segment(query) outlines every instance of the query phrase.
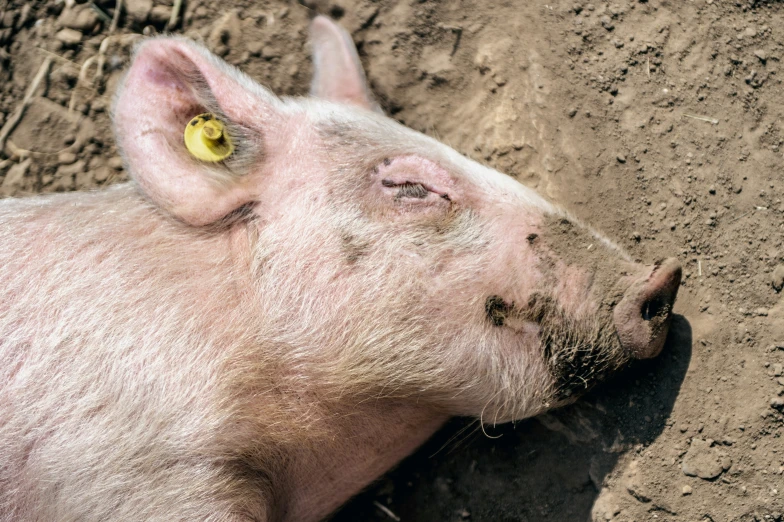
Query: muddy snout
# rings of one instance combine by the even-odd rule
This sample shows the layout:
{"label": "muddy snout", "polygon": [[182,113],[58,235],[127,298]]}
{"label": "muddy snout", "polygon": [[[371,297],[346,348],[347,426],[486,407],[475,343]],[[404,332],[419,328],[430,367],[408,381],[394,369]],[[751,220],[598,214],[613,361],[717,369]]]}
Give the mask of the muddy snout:
{"label": "muddy snout", "polygon": [[680,263],[675,258],[670,258],[656,264],[648,274],[631,285],[614,311],[614,321],[621,344],[633,358],[641,359],[655,357],[662,350],[671,320],[671,314],[681,280],[682,270]]}

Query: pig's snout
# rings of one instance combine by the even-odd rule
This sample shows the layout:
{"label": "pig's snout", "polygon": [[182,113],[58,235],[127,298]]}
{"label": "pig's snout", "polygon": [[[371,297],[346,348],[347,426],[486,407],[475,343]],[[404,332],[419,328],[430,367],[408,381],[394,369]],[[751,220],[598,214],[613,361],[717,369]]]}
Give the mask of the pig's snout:
{"label": "pig's snout", "polygon": [[641,359],[655,357],[662,350],[671,320],[671,314],[682,276],[681,264],[674,258],[670,258],[656,264],[648,275],[633,283],[628,289],[614,311],[614,321],[621,344],[633,358]]}

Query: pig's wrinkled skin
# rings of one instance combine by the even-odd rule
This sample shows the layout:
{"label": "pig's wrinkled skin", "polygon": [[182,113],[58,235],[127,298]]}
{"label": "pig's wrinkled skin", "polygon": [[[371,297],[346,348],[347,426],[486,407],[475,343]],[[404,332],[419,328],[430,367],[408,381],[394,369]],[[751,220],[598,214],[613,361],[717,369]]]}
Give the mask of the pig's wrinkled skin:
{"label": "pig's wrinkled skin", "polygon": [[[279,99],[196,44],[180,39],[156,38],[142,43],[114,104],[115,132],[134,182],[101,191],[2,201],[0,215],[0,521],[195,520],[319,520],[421,444],[451,415],[469,415],[492,423],[527,417],[571,400],[630,359],[654,356],[661,350],[681,272],[673,259],[647,267],[632,263],[623,252],[511,178],[469,160],[449,148],[382,115],[368,93],[356,53],[346,33],[321,16],[313,24],[315,74],[311,99]],[[217,113],[238,146],[225,163],[199,164],[184,147],[181,133],[191,117],[203,112]]]}

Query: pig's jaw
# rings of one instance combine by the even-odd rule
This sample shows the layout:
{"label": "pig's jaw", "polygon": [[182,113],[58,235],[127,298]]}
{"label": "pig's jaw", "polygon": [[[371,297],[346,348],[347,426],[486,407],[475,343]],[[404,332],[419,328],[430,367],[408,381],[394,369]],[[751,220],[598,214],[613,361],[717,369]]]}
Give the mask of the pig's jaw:
{"label": "pig's jaw", "polygon": [[286,456],[288,464],[279,478],[282,485],[274,494],[287,502],[280,504],[274,502],[278,516],[270,519],[295,522],[314,522],[323,519],[374,480],[411,453],[438,430],[448,419],[447,415],[409,403],[398,403],[380,400],[360,404],[348,411],[329,413],[327,430],[322,437],[296,449]]}

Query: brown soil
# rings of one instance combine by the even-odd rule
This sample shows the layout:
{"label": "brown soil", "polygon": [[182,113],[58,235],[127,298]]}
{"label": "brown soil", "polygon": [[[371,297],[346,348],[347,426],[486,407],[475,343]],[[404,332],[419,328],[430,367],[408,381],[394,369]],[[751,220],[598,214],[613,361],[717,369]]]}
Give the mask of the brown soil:
{"label": "brown soil", "polygon": [[[309,6],[273,0],[185,0],[183,20],[174,29],[204,42],[279,94],[304,94],[311,74],[305,35],[312,7],[340,19],[356,40],[369,78],[384,108],[395,118],[535,187],[648,262],[674,254],[686,266],[674,327],[665,352],[655,361],[638,365],[573,406],[534,420],[482,430],[473,422],[456,420],[419,452],[337,514],[336,520],[391,521],[379,503],[404,521],[465,520],[516,521],[647,520],[730,521],[783,520],[784,301],[781,292],[784,257],[784,85],[784,3],[773,0],[650,0],[519,2],[481,0],[474,2],[339,0]],[[96,58],[79,81],[80,67],[97,54],[110,26],[89,3],[55,0],[0,0],[0,125],[11,117],[47,56],[53,66],[0,156],[1,195],[88,189],[125,179],[111,133],[108,112],[111,96],[135,34],[163,31],[173,0],[132,0],[105,52],[101,76],[96,78]],[[111,17],[116,0],[95,0],[97,7]]]}

